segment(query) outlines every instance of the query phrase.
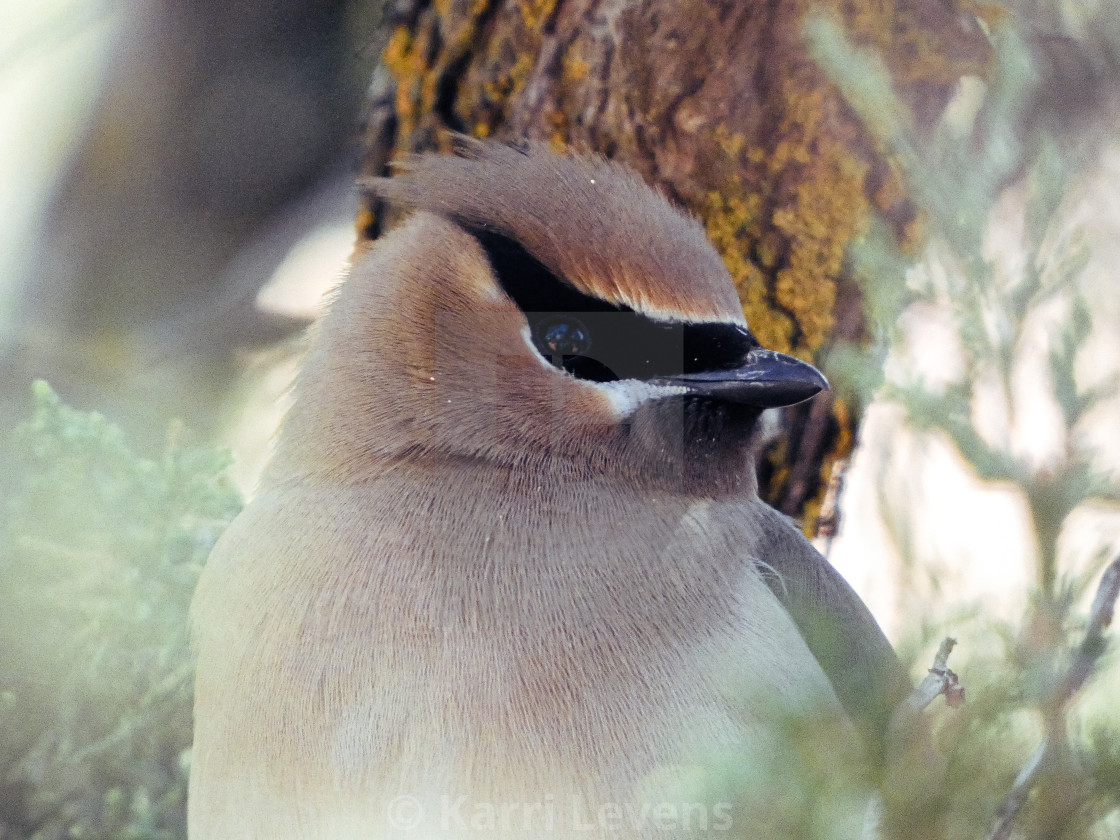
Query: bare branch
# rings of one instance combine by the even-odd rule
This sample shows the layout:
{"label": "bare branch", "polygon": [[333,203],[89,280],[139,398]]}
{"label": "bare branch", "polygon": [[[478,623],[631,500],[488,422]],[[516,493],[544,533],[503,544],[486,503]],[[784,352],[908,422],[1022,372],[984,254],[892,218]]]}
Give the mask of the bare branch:
{"label": "bare branch", "polygon": [[942,642],[936,655],[932,666],[923,680],[903,702],[911,711],[918,712],[924,709],[938,696],[944,694],[948,707],[955,708],[961,705],[964,699],[964,688],[960,685],[957,675],[947,667],[948,656],[956,644],[956,640],[947,636]]}
{"label": "bare branch", "polygon": [[1047,737],[1039,746],[1018,775],[1012,788],[997,809],[996,822],[986,840],[1006,840],[1010,835],[1014,818],[1025,803],[1041,769],[1049,765],[1051,756],[1051,740]]}
{"label": "bare branch", "polygon": [[[1106,646],[1104,631],[1111,624],[1117,600],[1120,595],[1120,556],[1110,563],[1103,575],[1090,609],[1089,622],[1084,639],[1078,648],[1068,669],[1049,705],[1047,719],[1051,726],[1061,723],[1064,719],[1061,713],[1065,706],[1091,675]],[[1052,734],[1044,739],[1020,772],[1012,788],[997,809],[996,821],[986,840],[1006,840],[1010,835],[1013,820],[1025,803],[1040,774],[1054,763],[1058,740]]]}
{"label": "bare branch", "polygon": [[1062,702],[1067,701],[1084,683],[1091,674],[1097,661],[1103,653],[1105,648],[1104,631],[1112,622],[1115,606],[1120,593],[1120,556],[1109,564],[1103,575],[1090,609],[1089,623],[1085,638],[1081,644],[1062,684]]}
{"label": "bare branch", "polygon": [[888,751],[894,757],[889,761],[900,766],[912,761],[925,762],[928,757],[927,751],[929,731],[923,712],[938,695],[944,694],[948,705],[954,708],[963,702],[964,690],[958,682],[957,675],[947,668],[948,657],[957,640],[947,636],[942,642],[926,677],[893,711],[888,729],[887,740]]}

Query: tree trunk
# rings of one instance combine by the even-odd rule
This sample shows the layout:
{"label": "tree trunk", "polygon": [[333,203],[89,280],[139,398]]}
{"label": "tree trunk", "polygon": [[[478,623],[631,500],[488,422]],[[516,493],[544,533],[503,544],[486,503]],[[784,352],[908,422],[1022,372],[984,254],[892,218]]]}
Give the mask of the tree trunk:
{"label": "tree trunk", "polygon": [[[500,139],[530,138],[596,152],[629,165],[700,219],[735,279],[749,324],[764,346],[817,361],[837,342],[859,341],[865,327],[858,291],[845,272],[845,251],[874,211],[885,218],[904,242],[915,238],[914,214],[890,163],[807,52],[801,33],[806,11],[820,9],[838,17],[853,40],[880,53],[920,127],[934,123],[961,75],[982,73],[988,49],[968,0],[752,0],[711,0],[705,3],[652,0],[405,0],[390,13],[388,44],[370,90],[364,140],[364,174],[385,174],[398,154],[446,147],[451,130]],[[841,399],[826,396],[783,413],[784,434],[760,450],[760,487],[764,499],[813,525],[831,464],[851,451],[859,418]],[[380,206],[366,206],[359,221],[365,237],[376,237],[385,224]]]}

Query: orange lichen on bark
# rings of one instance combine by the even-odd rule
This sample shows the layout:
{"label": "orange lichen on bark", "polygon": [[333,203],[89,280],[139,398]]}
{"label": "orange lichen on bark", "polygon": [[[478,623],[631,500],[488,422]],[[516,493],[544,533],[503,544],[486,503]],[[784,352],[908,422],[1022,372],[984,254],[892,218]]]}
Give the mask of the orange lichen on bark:
{"label": "orange lichen on bark", "polygon": [[[767,132],[748,141],[730,125],[717,126],[714,145],[726,158],[716,169],[740,172],[727,183],[708,191],[695,209],[736,282],[747,319],[763,344],[810,359],[829,338],[839,283],[844,274],[846,249],[865,229],[871,211],[887,213],[903,245],[912,249],[920,236],[920,225],[906,204],[906,194],[896,169],[843,101],[834,84],[797,49],[775,49],[766,60],[779,63],[775,121],[768,123]],[[963,74],[983,72],[983,62],[954,55],[938,33],[932,33],[892,0],[854,4],[837,0],[831,4],[855,41],[878,49],[907,102],[917,103],[932,90],[949,89]],[[833,411],[839,434],[823,464],[822,484],[837,457],[847,457],[853,444],[850,411],[839,401]],[[776,450],[767,454],[774,471],[769,482],[777,497],[790,479],[784,467],[788,453]],[[810,4],[798,2],[799,8],[785,23],[797,27]]]}
{"label": "orange lichen on bark", "polygon": [[[511,111],[521,96],[536,67],[547,26],[557,11],[558,0],[517,0],[512,3],[498,5],[497,13],[488,26],[486,41],[475,45],[477,52],[460,81],[455,104],[455,112],[465,125],[472,126],[478,136],[488,136],[508,122]],[[555,130],[547,135],[554,137]]]}
{"label": "orange lichen on bark", "polygon": [[834,134],[835,125],[824,126],[825,92],[819,89],[801,90],[792,82],[786,88],[785,114],[775,129],[773,146],[745,148],[745,138],[721,125],[716,132],[717,142],[725,154],[742,162],[740,175],[721,194],[710,191],[705,205],[697,209],[713,242],[720,251],[739,290],[745,313],[764,344],[808,358],[827,340],[846,248],[863,223],[869,204],[863,185],[867,168]]}
{"label": "orange lichen on bark", "polygon": [[698,215],[704,224],[709,238],[720,253],[737,288],[746,318],[756,336],[765,346],[784,352],[790,352],[794,325],[792,319],[783,313],[775,313],[771,304],[764,260],[757,261],[751,258],[751,243],[758,240],[763,202],[761,194],[747,192],[740,183],[723,192],[712,191],[707,194],[707,204],[699,209]]}
{"label": "orange lichen on bark", "polygon": [[[490,0],[433,0],[431,7],[424,11],[413,27],[397,26],[383,53],[383,61],[397,83],[396,105],[398,150],[408,149],[410,140],[423,127],[442,128],[435,112],[441,88],[460,60],[468,56],[475,46],[480,33],[480,23],[489,8]],[[484,125],[482,133],[489,133],[490,125]]]}
{"label": "orange lichen on bark", "polygon": [[519,0],[518,4],[526,30],[540,32],[546,22],[555,10],[558,0]]}
{"label": "orange lichen on bark", "polygon": [[[905,208],[905,190],[888,160],[878,159],[875,186],[870,186],[871,152],[880,151],[848,109],[831,81],[797,49],[779,48],[766,58],[779,64],[776,103],[777,121],[769,124],[767,132],[748,144],[743,134],[724,124],[715,128],[715,145],[729,161],[719,169],[733,170],[738,161],[742,174],[732,183],[719,186],[724,200],[713,201],[710,191],[695,210],[700,215],[740,289],[747,318],[779,348],[809,358],[827,341],[847,246],[860,235],[873,208],[902,218],[896,229],[905,245],[919,232]],[[855,41],[879,48],[900,89],[932,84],[949,88],[962,74],[982,71],[982,62],[956,57],[940,35],[919,24],[913,12],[890,0],[853,4],[836,0],[831,4]],[[797,28],[811,3],[790,2],[781,26]]]}
{"label": "orange lichen on bark", "polygon": [[581,81],[589,72],[590,64],[583,56],[578,46],[566,52],[562,59],[562,81],[575,84]]}
{"label": "orange lichen on bark", "polygon": [[395,107],[399,125],[399,136],[409,136],[415,128],[417,108],[420,104],[418,93],[419,82],[427,68],[422,58],[422,52],[416,49],[416,40],[412,31],[403,26],[397,26],[383,53],[383,61],[397,82]]}
{"label": "orange lichen on bark", "polygon": [[555,152],[561,154],[566,151],[568,133],[567,118],[564,112],[557,108],[553,108],[548,111],[547,121],[550,128],[549,139],[550,148]]}

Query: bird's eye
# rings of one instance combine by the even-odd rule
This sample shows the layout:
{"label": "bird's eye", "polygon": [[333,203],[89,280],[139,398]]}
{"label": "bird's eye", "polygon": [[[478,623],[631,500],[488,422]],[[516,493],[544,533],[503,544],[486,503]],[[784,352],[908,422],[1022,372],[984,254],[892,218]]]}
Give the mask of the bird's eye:
{"label": "bird's eye", "polygon": [[570,314],[544,318],[535,325],[534,334],[539,351],[547,357],[580,356],[585,355],[591,348],[591,332],[583,322]]}

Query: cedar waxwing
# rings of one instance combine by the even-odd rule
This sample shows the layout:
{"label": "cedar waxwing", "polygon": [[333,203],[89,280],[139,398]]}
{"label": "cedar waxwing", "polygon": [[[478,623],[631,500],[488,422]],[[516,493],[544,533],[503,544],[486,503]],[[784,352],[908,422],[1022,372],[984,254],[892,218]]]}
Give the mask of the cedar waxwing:
{"label": "cedar waxwing", "polygon": [[383,838],[623,838],[751,835],[754,816],[702,797],[712,755],[749,763],[773,748],[772,709],[834,712],[871,741],[909,685],[906,676],[867,608],[790,521],[758,500],[750,437],[761,410],[805,400],[828,386],[813,366],[761,348],[747,327],[734,285],[700,226],[623,168],[596,158],[558,156],[537,144],[509,146],[458,139],[457,155],[415,157],[401,176],[369,182],[371,191],[414,213],[357,262],[317,330],[259,493],[223,535],[202,576],[192,609],[198,660],[189,814],[191,840],[379,840]]}

